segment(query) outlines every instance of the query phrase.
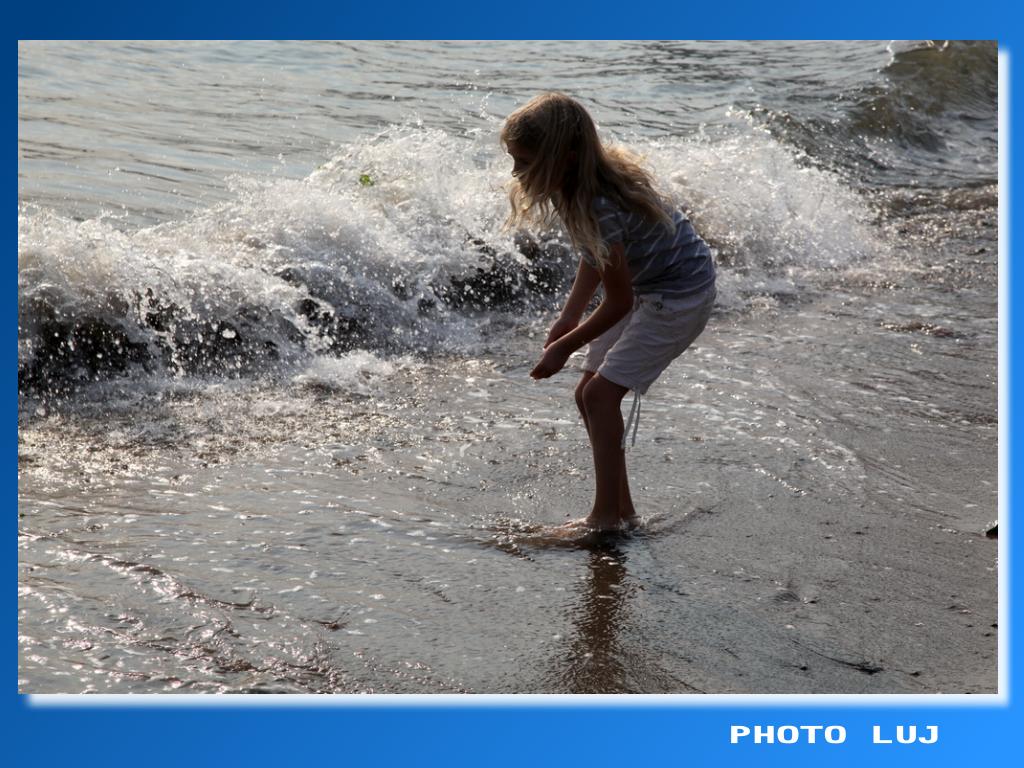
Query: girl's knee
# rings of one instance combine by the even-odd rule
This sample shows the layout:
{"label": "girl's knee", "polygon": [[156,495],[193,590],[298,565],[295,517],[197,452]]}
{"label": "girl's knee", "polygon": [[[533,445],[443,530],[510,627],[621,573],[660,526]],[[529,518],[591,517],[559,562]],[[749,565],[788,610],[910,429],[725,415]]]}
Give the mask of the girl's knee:
{"label": "girl's knee", "polygon": [[574,392],[574,396],[577,407],[582,416],[586,417],[586,408],[584,394],[587,385],[593,380],[594,374],[586,370],[581,378],[576,387]]}
{"label": "girl's knee", "polygon": [[577,407],[581,414],[586,415],[586,408],[584,398],[584,391],[586,386],[586,382],[582,382],[576,386],[574,396]]}
{"label": "girl's knee", "polygon": [[627,389],[600,377],[596,376],[577,389],[577,393],[582,388],[582,393],[578,395],[578,401],[586,412],[600,412],[618,409],[622,399]]}

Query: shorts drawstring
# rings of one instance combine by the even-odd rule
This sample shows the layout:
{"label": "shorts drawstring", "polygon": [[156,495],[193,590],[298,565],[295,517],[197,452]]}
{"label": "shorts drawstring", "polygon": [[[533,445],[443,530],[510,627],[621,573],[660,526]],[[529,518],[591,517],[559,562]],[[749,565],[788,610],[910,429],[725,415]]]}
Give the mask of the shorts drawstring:
{"label": "shorts drawstring", "polygon": [[635,447],[637,431],[639,424],[640,415],[641,395],[639,391],[634,389],[634,398],[630,413],[624,429],[621,446],[624,451],[626,447],[626,439],[632,425],[633,431],[631,445]]}

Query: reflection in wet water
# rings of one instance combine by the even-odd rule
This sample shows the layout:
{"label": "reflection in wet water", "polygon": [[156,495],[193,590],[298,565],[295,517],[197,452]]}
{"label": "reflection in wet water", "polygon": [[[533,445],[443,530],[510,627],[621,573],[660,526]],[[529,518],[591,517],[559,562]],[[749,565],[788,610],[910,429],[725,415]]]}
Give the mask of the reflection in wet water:
{"label": "reflection in wet water", "polygon": [[614,693],[628,690],[627,681],[628,674],[624,661],[625,650],[622,646],[621,629],[628,607],[628,592],[626,584],[626,567],[627,557],[612,540],[606,539],[595,544],[589,553],[588,572],[582,581],[576,612],[572,619],[572,637],[566,659],[566,667],[560,680],[561,686],[567,693]]}

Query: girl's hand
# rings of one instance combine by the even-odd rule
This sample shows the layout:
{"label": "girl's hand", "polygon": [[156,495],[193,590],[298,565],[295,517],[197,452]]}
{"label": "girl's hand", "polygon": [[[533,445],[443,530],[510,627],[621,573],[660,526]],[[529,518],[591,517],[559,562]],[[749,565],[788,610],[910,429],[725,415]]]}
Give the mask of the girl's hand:
{"label": "girl's hand", "polygon": [[550,377],[562,369],[565,365],[571,353],[567,351],[561,346],[556,343],[552,343],[546,347],[542,358],[530,373],[530,376],[535,379],[542,379]]}
{"label": "girl's hand", "polygon": [[578,321],[560,315],[551,328],[544,344],[545,349],[562,337],[575,329],[578,325]]}

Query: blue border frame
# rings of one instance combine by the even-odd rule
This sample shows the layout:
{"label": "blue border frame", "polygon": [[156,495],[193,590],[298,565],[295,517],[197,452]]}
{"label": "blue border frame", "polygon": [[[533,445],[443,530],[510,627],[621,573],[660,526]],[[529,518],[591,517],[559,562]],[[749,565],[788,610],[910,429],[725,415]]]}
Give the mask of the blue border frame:
{"label": "blue border frame", "polygon": [[[832,697],[778,697],[675,701],[655,699],[544,702],[529,698],[493,701],[485,697],[428,705],[419,700],[344,700],[343,706],[319,706],[306,700],[255,707],[183,700],[176,706],[127,706],[124,700],[39,700],[17,695],[17,676],[3,703],[16,763],[106,765],[124,760],[151,765],[355,763],[433,765],[609,765],[665,763],[788,765],[810,759],[836,765],[926,763],[930,766],[1009,758],[1018,754],[1021,676],[1016,660],[1019,642],[1009,631],[1019,617],[1008,596],[1017,593],[1021,574],[1010,568],[1014,477],[1022,467],[1013,445],[1021,424],[1011,401],[1019,376],[1013,344],[1021,331],[1010,298],[1023,295],[1020,277],[1010,262],[1010,227],[1020,220],[1020,205],[1011,194],[1011,181],[1020,178],[1020,159],[1008,150],[1020,127],[1024,56],[1016,47],[1024,26],[1009,0],[965,3],[948,0],[862,0],[855,5],[824,4],[817,0],[781,1],[769,6],[758,0],[738,0],[697,8],[659,0],[637,7],[599,0],[518,6],[466,0],[442,3],[373,4],[220,0],[151,6],[119,0],[98,5],[60,1],[15,10],[15,39],[108,38],[711,38],[803,39],[816,38],[911,38],[998,39],[1009,79],[1009,109],[1002,119],[1000,287],[1000,479],[1000,697],[864,697],[839,703]],[[728,728],[732,725],[843,725],[848,735],[844,744],[730,745]],[[940,727],[937,744],[872,745],[872,725],[891,735],[896,724]],[[10,461],[7,492],[10,519],[17,521],[17,454]],[[13,338],[8,347],[16,371],[17,300],[3,307]],[[16,433],[17,385],[12,374],[8,416]],[[12,271],[18,262],[16,249],[7,256]]]}

